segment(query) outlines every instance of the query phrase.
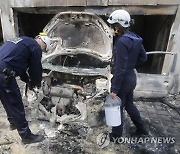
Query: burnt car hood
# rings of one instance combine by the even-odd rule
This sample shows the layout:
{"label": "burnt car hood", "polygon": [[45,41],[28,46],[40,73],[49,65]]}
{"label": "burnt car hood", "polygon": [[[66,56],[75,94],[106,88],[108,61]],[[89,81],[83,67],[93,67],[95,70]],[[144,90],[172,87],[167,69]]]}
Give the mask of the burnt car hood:
{"label": "burnt car hood", "polygon": [[60,43],[56,46],[56,48],[51,51],[50,52],[51,56],[53,54],[73,54],[82,53],[87,54],[102,60],[103,61],[110,61],[112,54],[112,43],[113,39],[112,31],[108,26],[101,18],[96,15],[92,13],[82,12],[61,12],[58,14],[53,18],[51,20],[46,26],[43,31],[47,33],[49,37],[53,39],[57,38],[61,39]]}

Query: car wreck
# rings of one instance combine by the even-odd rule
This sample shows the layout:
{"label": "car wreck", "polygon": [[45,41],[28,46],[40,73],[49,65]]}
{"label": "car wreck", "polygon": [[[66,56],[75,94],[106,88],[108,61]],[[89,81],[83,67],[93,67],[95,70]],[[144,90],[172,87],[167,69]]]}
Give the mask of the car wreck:
{"label": "car wreck", "polygon": [[105,97],[107,96],[109,89],[111,75],[110,70],[110,65],[112,53],[112,31],[102,19],[93,13],[67,12],[63,12],[56,15],[43,30],[46,32],[52,40],[52,48],[47,53],[43,55],[42,61],[43,71],[44,69],[43,76],[42,87],[36,91],[28,91],[25,95],[29,101],[39,105],[39,109],[44,113],[46,118],[52,122],[69,122],[73,120],[88,120],[89,124],[93,126],[103,121],[99,117],[103,115],[102,109]]}

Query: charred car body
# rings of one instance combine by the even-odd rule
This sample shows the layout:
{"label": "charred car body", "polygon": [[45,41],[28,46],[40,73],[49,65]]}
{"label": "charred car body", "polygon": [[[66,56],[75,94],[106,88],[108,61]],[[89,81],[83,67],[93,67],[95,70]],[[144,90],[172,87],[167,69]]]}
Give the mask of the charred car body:
{"label": "charred car body", "polygon": [[[45,31],[52,40],[52,48],[47,54],[43,55],[42,62],[44,71],[43,75],[42,88],[35,93],[29,92],[27,96],[29,102],[40,102],[41,110],[43,110],[45,114],[49,114],[48,111],[52,113],[52,109],[54,108],[54,115],[60,116],[59,121],[65,120],[62,115],[69,115],[67,118],[68,120],[76,118],[85,120],[89,116],[88,120],[92,125],[96,125],[96,121],[93,120],[89,114],[96,114],[98,118],[101,113],[97,111],[102,109],[105,97],[109,90],[109,84],[111,76],[110,71],[110,63],[112,55],[112,31],[103,20],[94,14],[88,13],[73,12],[58,13],[43,30]],[[51,119],[55,119],[58,121],[57,116]]]}
{"label": "charred car body", "polygon": [[[52,40],[52,48],[47,53],[43,55],[42,62],[44,71],[43,75],[42,88],[33,93],[29,91],[27,97],[29,102],[34,102],[39,103],[39,109],[46,115],[44,116],[53,122],[69,122],[73,120],[87,120],[91,126],[96,125],[100,122],[102,111],[104,100],[110,88],[110,80],[112,76],[110,69],[112,54],[113,34],[111,29],[102,19],[93,13],[81,12],[61,12],[54,17],[47,25],[44,30]],[[173,79],[170,74],[163,75],[159,74],[151,74],[139,73],[137,72],[138,79],[135,94],[136,97],[162,97],[167,95],[174,83]],[[166,52],[159,52],[162,54],[169,54]],[[155,54],[160,53],[158,52],[148,52]],[[171,55],[175,55],[172,52]]]}

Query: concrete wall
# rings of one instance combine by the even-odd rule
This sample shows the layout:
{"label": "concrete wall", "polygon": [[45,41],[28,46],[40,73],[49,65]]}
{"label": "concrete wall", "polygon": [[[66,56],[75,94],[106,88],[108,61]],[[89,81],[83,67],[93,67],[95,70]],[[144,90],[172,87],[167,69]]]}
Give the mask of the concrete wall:
{"label": "concrete wall", "polygon": [[[98,14],[107,14],[118,8],[124,8],[128,11],[133,14],[175,14],[177,9],[177,6],[180,5],[180,0],[0,0],[1,19],[3,35],[4,40],[6,40],[10,37],[17,35],[15,18],[14,17],[15,15],[13,10],[20,10],[25,12],[40,13],[38,12],[45,13],[55,13],[59,11],[59,10],[63,11],[70,10],[78,10],[94,12]],[[39,8],[43,8],[44,9],[39,9]]]}
{"label": "concrete wall", "polygon": [[75,1],[71,0],[35,0],[8,0],[6,1],[10,1],[10,5],[16,7],[30,7],[28,6],[34,7],[51,6],[99,6],[124,5],[128,6],[129,5],[179,5],[180,3],[180,1],[178,0],[73,0]]}

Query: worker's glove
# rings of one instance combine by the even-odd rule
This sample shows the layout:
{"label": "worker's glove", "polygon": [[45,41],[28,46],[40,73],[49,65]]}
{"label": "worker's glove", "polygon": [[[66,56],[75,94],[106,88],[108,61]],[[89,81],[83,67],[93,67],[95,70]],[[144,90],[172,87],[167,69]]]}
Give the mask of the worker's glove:
{"label": "worker's glove", "polygon": [[21,75],[20,78],[23,82],[28,83],[29,83],[29,77],[27,73],[25,73]]}
{"label": "worker's glove", "polygon": [[27,83],[27,85],[29,90],[33,90],[34,86],[35,87],[32,83],[33,82],[31,82]]}
{"label": "worker's glove", "polygon": [[41,82],[37,84],[36,83],[36,87],[39,89],[41,86]]}

